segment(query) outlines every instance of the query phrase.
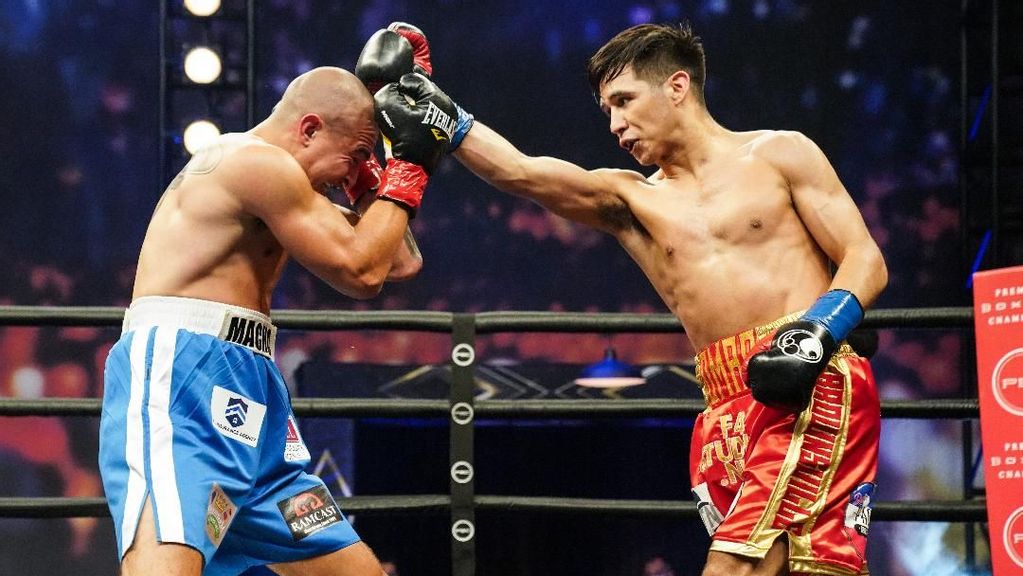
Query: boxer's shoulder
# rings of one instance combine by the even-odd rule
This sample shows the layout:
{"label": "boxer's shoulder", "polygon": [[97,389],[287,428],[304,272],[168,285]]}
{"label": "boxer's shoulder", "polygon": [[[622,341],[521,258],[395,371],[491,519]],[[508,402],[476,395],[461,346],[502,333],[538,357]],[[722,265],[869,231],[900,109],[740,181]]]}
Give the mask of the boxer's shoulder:
{"label": "boxer's shoulder", "polygon": [[759,131],[739,133],[739,136],[747,141],[739,148],[751,155],[777,166],[810,161],[815,157],[822,154],[818,146],[808,137],[801,132],[788,130],[763,130]]}
{"label": "boxer's shoulder", "polygon": [[256,191],[271,187],[278,187],[290,181],[308,184],[308,178],[298,160],[286,150],[251,134],[231,134],[221,137],[221,149],[218,154],[222,177],[224,184],[233,183],[230,187],[250,191]]}

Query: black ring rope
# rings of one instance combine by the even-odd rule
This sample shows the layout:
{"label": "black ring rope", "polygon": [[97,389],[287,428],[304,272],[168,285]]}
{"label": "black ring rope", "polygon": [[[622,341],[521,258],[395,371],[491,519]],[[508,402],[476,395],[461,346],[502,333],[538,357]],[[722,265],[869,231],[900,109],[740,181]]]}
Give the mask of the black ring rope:
{"label": "black ring rope", "polygon": [[[504,419],[561,419],[584,418],[672,417],[694,417],[705,409],[704,401],[695,399],[637,399],[633,400],[593,399],[523,399],[519,400],[479,400],[474,405],[477,417]],[[293,399],[292,406],[296,416],[309,418],[404,417],[447,418],[449,407],[447,400],[399,399],[359,399],[306,397]],[[979,417],[978,401],[974,399],[929,399],[909,401],[886,401],[881,403],[881,413],[884,418],[919,419],[975,419]],[[39,416],[64,416],[97,417],[101,414],[101,400],[97,398],[52,398],[36,399],[0,398],[0,417]]]}
{"label": "black ring rope", "polygon": [[[624,332],[680,332],[682,327],[672,314],[513,312],[484,312],[475,314],[476,333],[515,332],[576,332],[599,333]],[[284,310],[272,313],[273,322],[281,329],[324,330],[357,330],[366,329],[450,332],[454,314],[444,312],[418,311],[388,311]],[[66,307],[0,306],[0,326],[119,326],[123,319],[125,309],[117,307]],[[861,324],[865,328],[895,327],[902,328],[964,328],[973,326],[973,310],[968,307],[945,307],[941,308],[906,308],[869,310]]]}
{"label": "black ring rope", "polygon": [[[695,502],[675,500],[639,500],[475,495],[474,503],[477,510],[512,513],[565,513],[628,516],[650,516],[695,519],[699,517]],[[983,522],[986,518],[985,499],[967,501],[908,501],[875,503],[871,518],[887,521],[932,521]],[[0,497],[0,517],[39,518],[110,517],[106,499],[97,497],[83,498],[57,497]],[[449,510],[451,498],[447,495],[404,495],[400,496],[355,496],[337,499],[346,514],[372,514],[403,513],[446,514]]]}

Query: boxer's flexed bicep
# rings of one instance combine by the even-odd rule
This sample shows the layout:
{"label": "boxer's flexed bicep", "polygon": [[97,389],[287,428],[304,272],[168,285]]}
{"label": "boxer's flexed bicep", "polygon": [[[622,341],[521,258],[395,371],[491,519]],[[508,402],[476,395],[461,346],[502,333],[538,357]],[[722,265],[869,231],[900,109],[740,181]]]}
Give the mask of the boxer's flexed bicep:
{"label": "boxer's flexed bicep", "polygon": [[887,272],[880,250],[871,236],[859,210],[824,153],[812,140],[797,132],[779,132],[760,150],[764,157],[776,167],[789,184],[794,207],[806,228],[819,246],[838,267],[832,287],[850,290],[858,296],[866,307],[873,302],[887,282]]}
{"label": "boxer's flexed bicep", "polygon": [[378,293],[392,266],[394,255],[402,241],[408,218],[404,210],[390,202],[375,202],[355,225],[328,199],[313,189],[300,165],[286,151],[263,145],[250,151],[243,166],[236,167],[236,177],[232,193],[237,197],[243,211],[263,221],[286,252],[304,267],[340,292],[354,298],[370,298]]}
{"label": "boxer's flexed bicep", "polygon": [[624,191],[630,186],[635,186],[646,180],[638,172],[605,169],[587,170],[569,162],[551,157],[525,155],[498,133],[477,121],[453,154],[460,162],[488,183],[500,190],[530,199],[561,216],[612,234],[619,232],[626,219],[621,216],[629,211]]}

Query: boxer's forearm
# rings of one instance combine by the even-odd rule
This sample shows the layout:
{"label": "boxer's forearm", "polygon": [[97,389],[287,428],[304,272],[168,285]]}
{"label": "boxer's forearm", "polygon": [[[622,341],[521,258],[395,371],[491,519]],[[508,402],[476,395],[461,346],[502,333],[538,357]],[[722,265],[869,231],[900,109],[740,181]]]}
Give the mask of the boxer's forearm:
{"label": "boxer's forearm", "polygon": [[472,130],[468,132],[458,149],[451,154],[475,174],[489,184],[505,192],[523,195],[528,189],[527,173],[525,164],[528,160],[526,156],[502,136],[482,123],[477,121]]}
{"label": "boxer's forearm", "polygon": [[[404,240],[398,248],[387,276],[386,280],[391,282],[408,280],[417,275],[422,268],[423,264],[422,256],[410,227],[406,227]],[[353,227],[359,223],[360,217],[359,213],[339,205],[333,204],[342,213]],[[374,201],[370,195],[370,200],[364,202],[360,201],[363,211]]]}
{"label": "boxer's forearm", "polygon": [[888,281],[888,272],[883,256],[875,243],[871,240],[847,248],[831,283],[830,289],[839,289],[851,291],[858,299],[864,308],[871,306],[886,286]]}
{"label": "boxer's forearm", "polygon": [[461,145],[453,154],[464,165],[489,184],[502,191],[530,199],[562,217],[610,232],[612,228],[600,217],[603,209],[623,203],[616,193],[623,183],[632,183],[643,180],[639,173],[603,170],[588,171],[570,162],[547,156],[526,156],[500,135],[480,122],[476,122],[474,127],[466,136]]}
{"label": "boxer's forearm", "polygon": [[423,265],[423,259],[410,227],[405,229],[404,241],[397,251],[392,267],[387,276],[387,281],[393,282],[411,279],[419,273]]}

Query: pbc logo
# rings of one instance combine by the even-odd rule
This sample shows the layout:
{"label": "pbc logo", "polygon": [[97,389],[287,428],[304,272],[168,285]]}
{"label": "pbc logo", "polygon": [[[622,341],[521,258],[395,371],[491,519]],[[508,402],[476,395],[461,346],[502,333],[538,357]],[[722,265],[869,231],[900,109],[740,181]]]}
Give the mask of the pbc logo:
{"label": "pbc logo", "polygon": [[228,423],[233,427],[237,427],[241,426],[245,423],[246,415],[248,411],[248,405],[240,398],[232,397],[227,404],[227,408],[225,411],[225,417]]}
{"label": "pbc logo", "polygon": [[1007,552],[1012,561],[1018,566],[1023,568],[1023,508],[1017,508],[1009,517],[1006,522],[1003,531],[1003,542]]}
{"label": "pbc logo", "polygon": [[1023,348],[1018,348],[1006,354],[996,365],[992,374],[992,388],[995,399],[1004,410],[1017,416],[1023,416]]}
{"label": "pbc logo", "polygon": [[787,355],[808,363],[817,363],[823,358],[823,346],[819,339],[809,331],[801,329],[791,329],[781,334],[776,341],[777,345],[782,352]]}

